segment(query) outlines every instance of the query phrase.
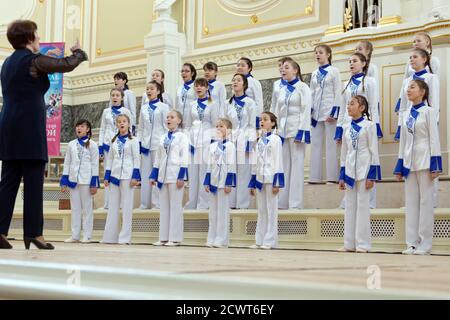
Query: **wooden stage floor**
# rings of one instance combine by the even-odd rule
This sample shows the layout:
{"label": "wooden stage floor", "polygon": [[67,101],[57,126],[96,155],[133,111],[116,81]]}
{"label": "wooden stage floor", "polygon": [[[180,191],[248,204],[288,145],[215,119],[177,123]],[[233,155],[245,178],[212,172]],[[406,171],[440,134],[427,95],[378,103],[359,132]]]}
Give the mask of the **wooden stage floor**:
{"label": "wooden stage floor", "polygon": [[[389,294],[394,293],[400,297],[423,298],[450,298],[450,256],[407,256],[396,254],[386,254],[372,253],[366,254],[342,253],[327,251],[285,250],[260,250],[237,248],[220,249],[190,246],[172,247],[156,247],[148,245],[136,245],[76,244],[54,243],[56,251],[40,251],[34,248],[27,252],[20,241],[13,241],[14,250],[0,250],[0,262],[35,263],[50,263],[54,266],[60,264],[65,265],[76,265],[111,268],[119,270],[138,270],[142,272],[155,272],[167,275],[184,276],[196,276],[205,279],[223,279],[233,281],[241,281],[252,284],[262,283],[277,286],[282,290],[282,286],[316,286],[344,290],[354,290],[369,293],[369,299],[372,292]],[[284,294],[275,291],[266,298],[271,299],[283,298]],[[345,294],[335,298],[339,299],[346,298]]]}

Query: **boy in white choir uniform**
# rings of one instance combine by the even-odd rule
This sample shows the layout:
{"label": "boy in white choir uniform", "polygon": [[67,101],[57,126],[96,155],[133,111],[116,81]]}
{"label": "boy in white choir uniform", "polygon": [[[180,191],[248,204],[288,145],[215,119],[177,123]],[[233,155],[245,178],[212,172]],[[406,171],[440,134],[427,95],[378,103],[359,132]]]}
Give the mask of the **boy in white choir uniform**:
{"label": "boy in white choir uniform", "polygon": [[232,187],[236,187],[236,162],[235,157],[236,153],[234,143],[228,140],[232,129],[232,124],[229,120],[221,118],[217,122],[216,126],[217,134],[217,141],[211,144],[209,151],[208,169],[204,181],[205,190],[210,193],[209,224],[207,242],[207,246],[220,248],[229,246],[229,232],[230,212],[229,197]]}
{"label": "boy in white choir uniform", "polygon": [[151,81],[146,85],[146,90],[149,102],[141,107],[140,118],[137,137],[140,145],[141,161],[141,174],[143,177],[143,181],[141,185],[141,190],[140,209],[149,209],[153,206],[159,209],[158,192],[156,188],[152,188],[149,179],[150,174],[152,170],[156,155],[156,150],[158,149],[161,136],[163,136],[167,130],[165,123],[169,109],[168,105],[161,101],[161,85],[155,81]]}
{"label": "boy in white choir uniform", "polygon": [[[99,149],[100,159],[103,159],[103,165],[105,169],[108,165],[109,153],[112,139],[117,133],[116,119],[118,115],[125,114],[131,119],[132,117],[130,110],[124,107],[123,103],[124,101],[124,93],[121,89],[113,88],[110,93],[110,100],[111,107],[104,109],[102,114],[99,135]],[[105,186],[104,195],[104,208],[108,210],[109,194],[109,187]]]}
{"label": "boy in white choir uniform", "polygon": [[250,59],[245,57],[241,57],[237,63],[237,73],[240,73],[246,76],[248,81],[248,87],[245,92],[246,95],[253,100],[256,104],[256,111],[257,116],[255,125],[257,129],[259,129],[260,123],[259,119],[259,115],[264,111],[264,107],[262,87],[260,81],[254,78],[251,73],[253,69],[253,64]]}
{"label": "boy in white choir uniform", "polygon": [[195,67],[189,63],[184,63],[182,67],[181,74],[184,83],[178,88],[177,95],[175,102],[175,110],[179,111],[183,117],[183,129],[189,130],[191,126],[191,105],[197,98],[194,88],[193,84],[196,78],[197,74]]}
{"label": "boy in white choir uniform", "polygon": [[344,126],[344,132],[342,137],[341,162],[341,171],[339,179],[339,189],[346,190],[345,195],[344,240],[344,247],[338,251],[367,253],[371,248],[370,209],[370,190],[374,187],[375,181],[381,180],[381,171],[378,152],[378,142],[376,124],[370,120],[368,103],[365,97],[358,95],[351,98],[347,107],[347,113],[353,120]]}
{"label": "boy in white choir uniform", "polygon": [[88,243],[92,241],[93,221],[93,197],[96,193],[99,186],[99,153],[97,144],[91,140],[92,133],[90,121],[83,119],[76,122],[76,132],[77,138],[68,143],[65,157],[63,175],[60,182],[63,193],[68,187],[70,191],[70,198],[72,213],[71,225],[72,231],[71,237],[64,241],[67,243],[80,242],[81,232],[81,228],[83,224],[83,243]]}
{"label": "boy in white choir uniform", "polygon": [[[140,164],[139,143],[138,139],[134,138],[131,133],[130,120],[127,115],[123,114],[117,117],[116,121],[119,132],[113,137],[110,151],[108,155],[109,158],[104,180],[105,186],[110,186],[110,200],[102,243],[118,244],[130,244],[132,233],[132,215],[134,195],[134,189],[141,179],[140,174]],[[122,208],[122,226],[119,230],[120,212],[120,208]]]}
{"label": "boy in white choir uniform", "polygon": [[324,135],[325,133],[326,151],[326,181],[331,182],[338,182],[338,172],[337,149],[334,139],[334,135],[336,128],[336,122],[340,108],[341,92],[341,83],[339,70],[335,67],[331,65],[332,56],[332,52],[330,47],[326,45],[318,45],[315,49],[316,60],[320,66],[314,71],[311,77],[310,88],[312,96],[311,136],[310,183],[319,183],[323,181],[322,172],[322,156]]}
{"label": "boy in white choir uniform", "polygon": [[194,81],[194,86],[198,99],[191,104],[191,127],[189,131],[190,142],[191,162],[189,166],[189,201],[186,205],[186,209],[191,209],[204,210],[209,208],[209,198],[203,186],[203,180],[206,174],[209,147],[214,137],[214,128],[218,119],[222,117],[218,103],[211,98],[208,81],[204,78],[199,78]]}
{"label": "boy in white choir uniform", "polygon": [[282,140],[283,144],[283,166],[286,179],[285,184],[285,188],[280,191],[279,207],[285,209],[303,209],[304,162],[306,147],[311,141],[310,135],[311,121],[311,92],[309,88],[301,79],[300,66],[293,60],[288,60],[283,65],[282,75],[284,80],[288,82],[286,86],[281,89],[275,113],[279,115],[279,128],[278,133]]}
{"label": "boy in white choir uniform", "polygon": [[255,122],[257,117],[257,108],[255,102],[245,94],[248,84],[248,78],[238,73],[233,76],[232,83],[232,89],[234,94],[228,103],[225,116],[233,125],[233,133],[232,140],[235,144],[236,148],[236,171],[238,178],[236,188],[232,190],[230,197],[230,204],[231,208],[246,209],[250,208],[250,196],[248,192],[248,182],[251,177],[251,154],[254,148],[254,144],[256,140],[256,126]]}
{"label": "boy in white choir uniform", "polygon": [[262,130],[262,134],[257,143],[255,152],[253,154],[254,159],[252,167],[252,177],[248,186],[250,190],[251,195],[257,196],[258,214],[255,238],[257,242],[249,248],[256,249],[260,248],[265,249],[277,248],[278,240],[278,195],[280,188],[284,188],[284,183],[285,177],[283,169],[282,154],[282,145],[281,138],[273,132],[277,127],[277,118],[272,112],[263,112],[261,115],[260,126]]}
{"label": "boy in white choir uniform", "polygon": [[182,204],[185,182],[188,178],[189,148],[189,139],[180,129],[182,126],[182,117],[179,111],[173,110],[168,113],[166,124],[169,131],[161,137],[160,143],[157,152],[155,164],[150,177],[153,185],[157,185],[160,190],[159,196],[160,204],[160,220],[159,241],[152,244],[158,246],[179,246],[183,239],[183,208]]}
{"label": "boy in white choir uniform", "polygon": [[402,254],[426,255],[431,253],[432,245],[434,219],[433,196],[433,182],[442,171],[442,164],[436,108],[428,106],[428,99],[429,89],[425,81],[412,79],[407,90],[407,96],[412,105],[409,110],[409,114],[405,114],[402,119],[398,161],[394,173],[399,181],[405,178],[405,193],[406,213],[405,217],[407,249]]}

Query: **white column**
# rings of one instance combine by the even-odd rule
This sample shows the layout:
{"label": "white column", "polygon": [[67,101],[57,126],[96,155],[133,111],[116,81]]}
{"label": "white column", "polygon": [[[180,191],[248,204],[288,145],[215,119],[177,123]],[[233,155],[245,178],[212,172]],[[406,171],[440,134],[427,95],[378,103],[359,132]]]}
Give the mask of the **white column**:
{"label": "white column", "polygon": [[171,11],[171,7],[176,0],[164,0],[155,2],[155,10],[159,16],[152,24],[152,30],[144,39],[144,47],[147,53],[147,80],[151,79],[151,71],[156,68],[161,69],[165,72],[166,76],[164,84],[167,92],[173,95],[175,94],[180,81],[179,72],[181,69],[181,56],[186,52],[186,39],[184,34],[178,32],[177,22],[170,17]]}
{"label": "white column", "polygon": [[401,22],[401,1],[390,1],[382,0],[381,6],[382,16],[380,20],[380,25],[388,25],[397,24]]}
{"label": "white column", "polygon": [[432,8],[429,14],[429,16],[433,19],[448,19],[450,16],[450,2],[447,0],[433,0],[432,3]]}
{"label": "white column", "polygon": [[343,28],[344,12],[345,0],[329,0],[329,26],[324,35],[328,35],[337,33],[341,33],[345,30]]}

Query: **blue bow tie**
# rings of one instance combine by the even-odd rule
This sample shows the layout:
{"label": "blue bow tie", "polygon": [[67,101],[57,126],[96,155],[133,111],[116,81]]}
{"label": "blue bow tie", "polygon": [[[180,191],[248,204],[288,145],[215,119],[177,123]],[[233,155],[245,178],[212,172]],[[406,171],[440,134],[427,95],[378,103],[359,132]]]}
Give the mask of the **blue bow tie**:
{"label": "blue bow tie", "polygon": [[330,66],[330,64],[326,64],[322,66],[319,66],[319,71],[323,74],[325,75],[329,72],[325,70],[326,68]]}
{"label": "blue bow tie", "polygon": [[211,92],[214,88],[214,86],[212,84],[217,80],[215,79],[211,80],[208,81],[209,85],[209,89]]}
{"label": "blue bow tie", "polygon": [[204,97],[206,98],[200,99],[201,98],[197,99],[197,103],[200,108],[205,109],[207,105],[202,102],[204,102],[208,100],[208,97]]}
{"label": "blue bow tie", "polygon": [[413,75],[413,80],[424,80],[423,76],[422,78],[421,76],[427,73],[427,71],[425,68],[424,70],[417,72],[416,71]]}
{"label": "blue bow tie", "polygon": [[112,106],[111,108],[113,113],[115,114],[119,114],[122,112],[118,111],[123,107],[121,106]]}
{"label": "blue bow tie", "polygon": [[423,102],[420,103],[416,105],[413,105],[413,108],[416,110],[420,109],[421,107],[425,106],[425,103]]}
{"label": "blue bow tie", "polygon": [[280,87],[285,86],[288,84],[288,81],[287,81],[283,79],[281,79],[280,86]]}
{"label": "blue bow tie", "polygon": [[126,135],[122,135],[124,136],[119,135],[118,138],[118,139],[121,143],[125,143],[126,142],[128,138],[128,134]]}
{"label": "blue bow tie", "polygon": [[88,138],[88,136],[84,136],[86,137],[79,138],[77,139],[80,145],[83,146],[84,146],[85,143]]}
{"label": "blue bow tie", "polygon": [[154,111],[157,107],[155,104],[159,102],[159,99],[154,99],[156,100],[149,101],[149,107]]}
{"label": "blue bow tie", "polygon": [[363,74],[365,73],[360,73],[355,75],[354,74],[351,78],[351,81],[356,85],[358,86],[361,82],[360,80],[356,80],[359,78],[365,75]]}
{"label": "blue bow tie", "polygon": [[235,103],[241,107],[243,107],[245,104],[244,100],[243,102],[242,100],[246,97],[248,97],[245,94],[239,97],[234,96],[233,99]]}
{"label": "blue bow tie", "polygon": [[190,90],[191,87],[189,86],[195,81],[191,80],[184,83],[184,88],[186,91]]}
{"label": "blue bow tie", "polygon": [[294,86],[298,81],[299,83],[299,79],[297,78],[287,83],[287,88],[291,93],[295,90],[295,86]]}
{"label": "blue bow tie", "polygon": [[246,78],[253,77],[251,73],[248,73],[246,76],[245,74]]}

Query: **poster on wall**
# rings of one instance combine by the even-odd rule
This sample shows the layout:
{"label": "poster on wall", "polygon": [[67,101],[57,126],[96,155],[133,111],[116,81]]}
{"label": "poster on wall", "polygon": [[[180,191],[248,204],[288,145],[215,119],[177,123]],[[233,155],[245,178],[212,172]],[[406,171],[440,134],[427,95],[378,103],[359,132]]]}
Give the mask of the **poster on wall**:
{"label": "poster on wall", "polygon": [[[48,152],[49,156],[60,156],[60,139],[61,129],[62,109],[63,73],[54,73],[48,75],[50,83],[49,89],[45,95],[46,114],[47,118],[46,125]],[[65,44],[62,42],[57,42],[53,43],[40,43],[40,53],[49,56],[56,58],[64,58],[64,48]]]}

